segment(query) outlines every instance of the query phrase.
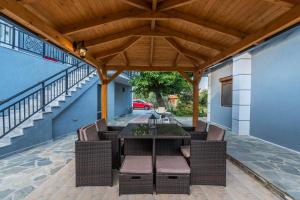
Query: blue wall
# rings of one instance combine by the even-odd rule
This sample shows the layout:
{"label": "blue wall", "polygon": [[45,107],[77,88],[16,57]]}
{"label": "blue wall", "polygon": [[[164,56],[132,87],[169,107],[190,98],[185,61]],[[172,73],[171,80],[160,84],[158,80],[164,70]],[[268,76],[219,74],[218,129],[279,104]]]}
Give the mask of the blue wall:
{"label": "blue wall", "polygon": [[290,33],[282,35],[280,38],[267,45],[262,48],[252,52],[252,79],[251,112],[251,120],[250,131],[252,135],[295,150],[300,151],[300,119],[299,115],[300,111],[300,33],[300,26]]}
{"label": "blue wall", "polygon": [[47,61],[39,57],[36,57],[13,50],[2,47],[0,47],[0,56],[1,60],[0,67],[0,72],[1,76],[0,83],[0,100],[7,98],[27,88],[48,77],[68,67],[62,64],[50,61]]}
{"label": "blue wall", "polygon": [[115,116],[118,117],[125,114],[129,113],[130,109],[132,105],[132,97],[131,86],[126,85],[118,83],[115,83]]}
{"label": "blue wall", "polygon": [[83,126],[88,124],[93,123],[96,121],[97,113],[97,84],[95,84],[84,93],[72,104],[58,116],[53,120],[53,135],[55,138],[73,132],[79,128]]}
{"label": "blue wall", "polygon": [[232,75],[232,65],[230,64],[226,64],[225,66],[220,68],[215,71],[211,72],[211,104],[211,108],[210,112],[211,116],[210,121],[221,125],[226,127],[231,128],[232,122],[232,111],[231,107],[225,107],[221,106],[221,84],[219,80],[221,78]]}
{"label": "blue wall", "polygon": [[113,81],[109,83],[108,88],[108,111],[107,118],[108,116],[108,121],[113,120],[115,117],[115,81]]}

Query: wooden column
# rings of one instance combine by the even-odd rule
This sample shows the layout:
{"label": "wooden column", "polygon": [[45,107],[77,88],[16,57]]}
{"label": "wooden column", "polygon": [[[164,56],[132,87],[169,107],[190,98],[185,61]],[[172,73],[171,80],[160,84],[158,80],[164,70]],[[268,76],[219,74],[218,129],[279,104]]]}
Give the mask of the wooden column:
{"label": "wooden column", "polygon": [[202,73],[198,72],[200,71],[195,71],[193,77],[193,127],[197,128],[198,123],[199,109],[199,83],[201,79]]}
{"label": "wooden column", "polygon": [[107,70],[106,70],[103,65],[100,69],[100,67],[97,67],[97,72],[99,77],[101,81],[101,118],[106,120],[107,122],[107,97],[108,83]]}
{"label": "wooden column", "polygon": [[107,106],[107,92],[108,88],[107,75],[107,70],[105,69],[103,69],[101,70],[103,79],[102,81],[101,88],[101,106],[102,110],[101,111],[102,115],[101,118],[106,120],[107,123],[107,115],[108,111]]}

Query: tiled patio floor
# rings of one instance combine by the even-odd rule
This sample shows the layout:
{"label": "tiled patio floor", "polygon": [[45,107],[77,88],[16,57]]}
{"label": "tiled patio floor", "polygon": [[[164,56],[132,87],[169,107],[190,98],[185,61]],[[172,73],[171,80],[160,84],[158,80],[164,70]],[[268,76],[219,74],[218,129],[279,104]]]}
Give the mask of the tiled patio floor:
{"label": "tiled patio floor", "polygon": [[149,194],[145,195],[126,195],[118,196],[118,177],[116,172],[114,178],[115,178],[113,187],[75,187],[75,183],[74,162],[72,161],[65,167],[55,175],[47,180],[47,181],[28,196],[25,200],[118,200],[116,199],[125,200],[279,200],[279,198],[277,197],[261,185],[234,165],[229,160],[227,163],[227,187],[219,186],[191,186],[191,195],[165,194],[153,195]]}
{"label": "tiled patio floor", "polygon": [[[20,200],[32,193],[36,195],[35,189],[39,189],[48,182],[57,179],[58,173],[65,171],[70,180],[74,178],[74,169],[72,169],[73,162],[68,163],[74,159],[74,143],[76,136],[74,134],[55,141],[32,149],[0,160],[0,199],[7,200]],[[299,199],[300,177],[300,155],[282,148],[252,137],[234,135],[229,132],[226,137],[228,144],[228,153],[261,176],[267,179],[278,187],[287,192],[296,199]],[[261,199],[255,191],[264,191],[263,194],[268,191],[253,179],[234,166],[231,162],[228,162],[229,170],[228,182],[237,187],[241,184],[246,184],[240,188],[226,187],[226,189],[218,187],[201,186],[193,186],[194,194],[186,199],[213,199],[237,199],[232,195],[234,194],[241,199]],[[84,195],[92,191],[92,194],[99,194],[93,199],[102,199],[100,194],[104,195],[103,199],[110,199],[110,194],[116,199],[117,191],[117,187],[95,190],[89,187],[75,189],[72,184],[70,190],[69,195],[80,193],[78,199],[85,199]],[[125,125],[129,122],[147,122],[147,117],[150,111],[134,111],[133,113],[122,118],[113,121],[109,124],[118,125]],[[153,196],[157,199],[184,199],[188,196],[171,196],[162,196]],[[179,118],[178,120],[188,126],[190,118]],[[268,199],[277,199],[270,193],[267,194]],[[133,199],[145,199],[140,196],[134,196]],[[243,179],[238,179],[232,183],[233,179],[240,177]],[[144,198],[152,199],[151,195]],[[60,179],[55,181],[61,183]],[[67,172],[67,168],[72,170]],[[127,199],[125,195],[123,198]]]}
{"label": "tiled patio floor", "polygon": [[39,186],[46,180],[57,172],[62,168],[74,158],[74,148],[75,134],[74,134],[32,149],[27,151],[10,156],[0,160],[0,200],[21,200]]}
{"label": "tiled patio floor", "polygon": [[296,200],[300,200],[300,154],[278,146],[264,141],[254,137],[248,136],[240,136],[227,132],[226,135],[226,139],[228,142],[227,149],[227,153],[231,156],[256,173],[280,189],[286,192]]}

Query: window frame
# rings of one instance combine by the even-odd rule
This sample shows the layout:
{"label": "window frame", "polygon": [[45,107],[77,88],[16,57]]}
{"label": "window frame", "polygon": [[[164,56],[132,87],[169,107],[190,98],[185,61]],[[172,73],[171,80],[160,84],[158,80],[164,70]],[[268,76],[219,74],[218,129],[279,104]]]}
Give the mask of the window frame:
{"label": "window frame", "polygon": [[221,84],[221,106],[224,107],[232,107],[232,89],[231,92],[231,105],[227,104],[226,105],[223,101],[224,95],[224,86],[229,85],[227,84],[231,84],[231,88],[233,83],[232,78],[232,76],[225,76],[227,77],[223,77],[219,79],[219,80]]}

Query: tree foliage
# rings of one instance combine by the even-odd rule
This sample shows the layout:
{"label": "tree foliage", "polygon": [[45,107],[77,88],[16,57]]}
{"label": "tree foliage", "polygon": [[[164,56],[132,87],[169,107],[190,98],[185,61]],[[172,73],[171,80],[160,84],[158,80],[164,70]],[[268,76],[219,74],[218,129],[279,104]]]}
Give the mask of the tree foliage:
{"label": "tree foliage", "polygon": [[152,91],[155,95],[157,101],[160,106],[165,106],[165,104],[162,97],[167,95],[176,94],[184,96],[187,94],[192,92],[192,87],[179,73],[175,72],[141,72],[139,76],[137,76],[131,80],[131,84],[132,84],[134,88],[134,92],[139,95],[141,95],[147,98]]}

